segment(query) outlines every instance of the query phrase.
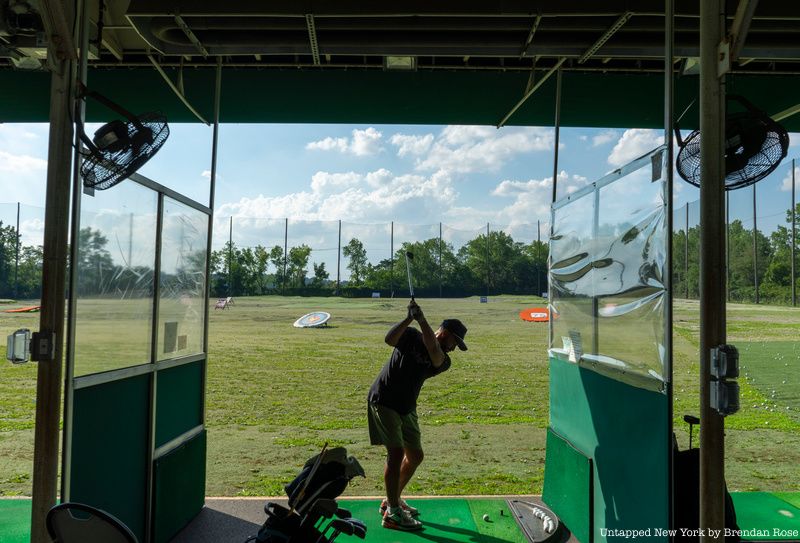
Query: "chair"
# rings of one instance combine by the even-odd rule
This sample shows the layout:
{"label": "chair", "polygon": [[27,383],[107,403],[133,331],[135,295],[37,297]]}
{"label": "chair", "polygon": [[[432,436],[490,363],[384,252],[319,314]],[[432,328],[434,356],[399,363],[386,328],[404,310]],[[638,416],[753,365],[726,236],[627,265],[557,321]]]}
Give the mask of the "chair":
{"label": "chair", "polygon": [[220,298],[216,303],[214,309],[225,309],[228,303],[226,298]]}
{"label": "chair", "polygon": [[46,527],[52,539],[57,543],[138,543],[137,539],[130,529],[115,517],[101,510],[85,504],[67,502],[51,508],[46,517]]}

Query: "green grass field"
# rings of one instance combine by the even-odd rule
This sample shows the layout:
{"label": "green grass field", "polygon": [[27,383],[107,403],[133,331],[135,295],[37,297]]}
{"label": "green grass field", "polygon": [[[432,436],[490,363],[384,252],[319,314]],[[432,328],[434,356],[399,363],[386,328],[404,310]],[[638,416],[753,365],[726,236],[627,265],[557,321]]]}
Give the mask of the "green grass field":
{"label": "green grass field", "polygon": [[[207,404],[209,438],[207,492],[209,496],[278,495],[308,457],[316,453],[323,442],[346,446],[365,467],[369,478],[355,480],[348,494],[379,494],[382,489],[383,450],[368,445],[365,417],[366,391],[391,352],[382,339],[389,326],[404,316],[406,300],[260,297],[238,299],[232,309],[211,312]],[[431,323],[455,315],[468,325],[469,352],[455,351],[451,370],[427,382],[418,400],[426,457],[408,491],[417,494],[540,494],[543,480],[545,436],[548,415],[547,325],[523,322],[518,316],[519,310],[543,302],[537,298],[501,296],[481,305],[477,299],[419,300]],[[742,352],[742,411],[726,420],[726,470],[729,489],[744,491],[799,491],[796,468],[800,461],[800,384],[794,340],[800,327],[800,310],[773,306],[730,305],[728,337]],[[36,364],[17,366],[0,363],[0,495],[29,495],[31,486]],[[682,448],[688,445],[688,429],[681,416],[698,413],[698,303],[676,300],[674,333],[675,429]],[[331,327],[319,329],[296,329],[291,326],[296,318],[315,309],[332,313]],[[38,328],[38,314],[0,314],[0,332],[5,335],[20,327]],[[121,338],[106,335],[97,341],[109,345]],[[98,350],[85,341],[89,353]]]}

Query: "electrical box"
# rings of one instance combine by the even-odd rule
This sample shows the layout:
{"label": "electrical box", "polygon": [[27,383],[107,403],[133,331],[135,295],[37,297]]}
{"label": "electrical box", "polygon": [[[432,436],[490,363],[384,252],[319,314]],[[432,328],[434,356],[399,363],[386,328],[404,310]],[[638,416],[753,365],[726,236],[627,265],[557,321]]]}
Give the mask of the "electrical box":
{"label": "electrical box", "polygon": [[739,411],[740,405],[740,388],[736,379],[739,375],[739,353],[734,345],[721,345],[711,349],[710,364],[711,381],[710,386],[710,399],[711,407],[723,416],[731,415]]}
{"label": "electrical box", "polygon": [[721,345],[711,350],[711,374],[718,379],[734,379],[739,377],[739,353],[735,346],[731,345]]}
{"label": "electrical box", "polygon": [[739,385],[737,381],[714,381],[711,383],[710,398],[712,407],[719,413],[724,416],[731,415],[739,411],[740,406],[739,391]]}
{"label": "electrical box", "polygon": [[7,337],[7,359],[15,364],[21,364],[29,361],[30,357],[29,347],[31,338],[29,329],[19,329]]}

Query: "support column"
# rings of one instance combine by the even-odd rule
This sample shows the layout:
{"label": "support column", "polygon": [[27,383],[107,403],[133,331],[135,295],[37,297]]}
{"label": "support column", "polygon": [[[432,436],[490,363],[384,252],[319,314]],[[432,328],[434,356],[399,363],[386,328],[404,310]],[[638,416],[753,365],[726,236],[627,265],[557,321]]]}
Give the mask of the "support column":
{"label": "support column", "polygon": [[723,0],[700,0],[700,93],[701,174],[700,203],[701,207],[700,250],[700,406],[701,415],[700,436],[700,525],[705,530],[700,543],[725,540],[722,536],[712,537],[708,529],[723,531],[724,527],[724,419],[710,406],[710,348],[726,343],[725,259],[725,244],[720,242],[724,235],[724,190],[725,92],[722,79],[718,72],[718,46],[723,39],[725,24]]}
{"label": "support column", "polygon": [[41,307],[39,327],[41,332],[54,335],[53,360],[38,361],[32,491],[31,543],[51,542],[44,523],[47,513],[56,503],[58,481],[59,435],[63,359],[65,302],[66,259],[68,243],[73,126],[70,116],[75,79],[74,50],[69,32],[76,14],[72,12],[72,2],[54,0],[41,4],[45,26],[48,36],[48,61],[51,67],[50,118],[43,254]]}

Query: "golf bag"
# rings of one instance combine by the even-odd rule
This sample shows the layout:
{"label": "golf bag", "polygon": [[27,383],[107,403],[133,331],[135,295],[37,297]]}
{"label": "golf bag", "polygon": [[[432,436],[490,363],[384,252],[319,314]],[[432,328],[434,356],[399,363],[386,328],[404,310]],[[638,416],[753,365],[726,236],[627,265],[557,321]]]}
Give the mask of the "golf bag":
{"label": "golf bag", "polygon": [[[700,449],[696,448],[680,451],[678,449],[677,442],[673,433],[674,498],[674,508],[675,528],[682,528],[692,531],[698,530],[700,523],[699,513],[700,505],[699,497],[700,477]],[[739,529],[733,502],[726,485],[725,490],[725,527],[738,533]],[[699,541],[699,536],[682,536],[680,530],[673,541],[683,543],[695,543]],[[726,543],[739,543],[741,539],[736,534],[725,537]]]}
{"label": "golf bag", "polygon": [[[364,470],[354,457],[348,456],[345,448],[338,447],[328,450],[324,447],[322,452],[307,461],[295,479],[284,487],[289,500],[287,508],[274,502],[268,502],[264,508],[267,518],[257,535],[251,537],[245,542],[268,543],[332,543],[339,534],[352,535],[365,539],[366,527],[362,521],[352,518],[349,511],[338,507],[336,499],[346,488],[351,479],[357,475],[365,476]],[[325,527],[326,519],[331,519]]]}

